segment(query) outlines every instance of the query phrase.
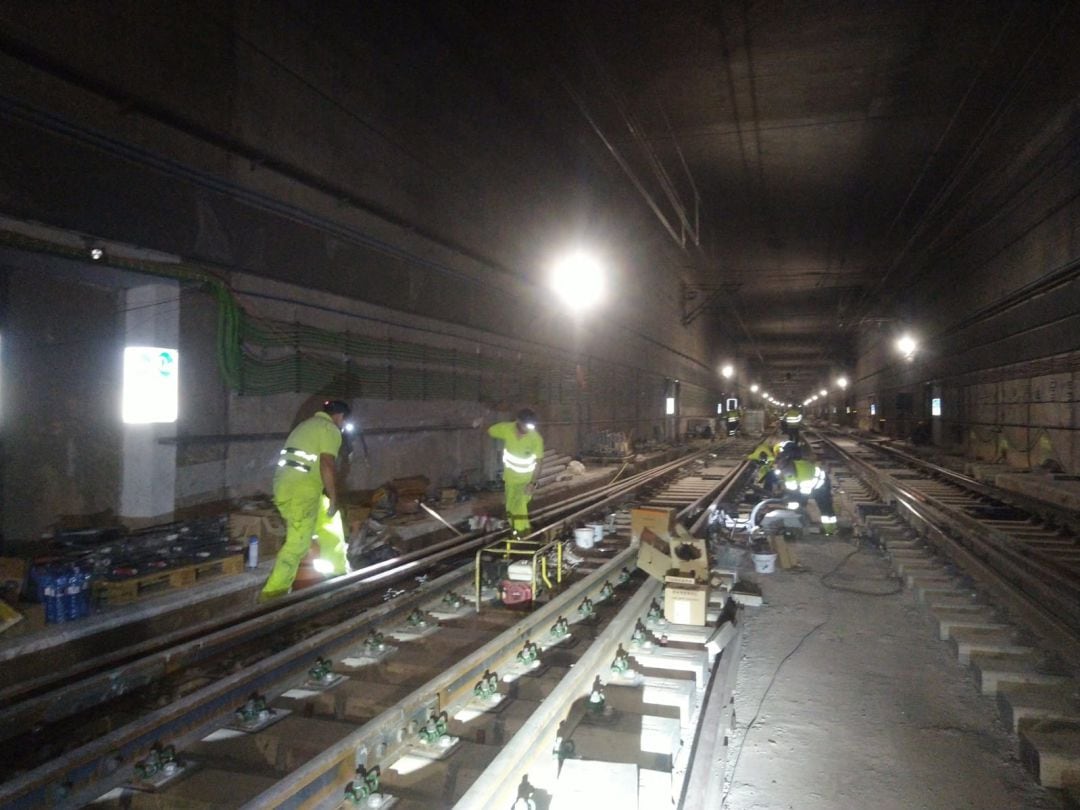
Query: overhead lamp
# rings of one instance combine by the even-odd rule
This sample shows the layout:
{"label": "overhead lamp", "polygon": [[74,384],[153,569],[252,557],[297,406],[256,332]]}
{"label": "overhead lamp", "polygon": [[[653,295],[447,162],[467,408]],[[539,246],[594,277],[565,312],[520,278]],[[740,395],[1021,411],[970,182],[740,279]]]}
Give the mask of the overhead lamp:
{"label": "overhead lamp", "polygon": [[827,396],[827,390],[823,388],[819,392],[819,396],[823,397]]}
{"label": "overhead lamp", "polygon": [[591,308],[602,299],[605,288],[603,267],[596,257],[583,250],[575,250],[563,256],[554,263],[551,275],[551,285],[554,291],[569,308],[579,311]]}
{"label": "overhead lamp", "polygon": [[917,341],[909,333],[905,333],[896,341],[896,348],[905,359],[910,360],[912,359],[918,347]]}
{"label": "overhead lamp", "polygon": [[841,390],[846,389],[848,385],[848,381],[846,377],[842,376],[837,379],[836,384]]}
{"label": "overhead lamp", "polygon": [[759,386],[755,383],[750,386],[750,391],[753,393],[757,393],[759,389]]}
{"label": "overhead lamp", "polygon": [[729,379],[733,376],[734,372],[734,367],[730,364],[725,364],[721,369],[721,373],[724,378]]}

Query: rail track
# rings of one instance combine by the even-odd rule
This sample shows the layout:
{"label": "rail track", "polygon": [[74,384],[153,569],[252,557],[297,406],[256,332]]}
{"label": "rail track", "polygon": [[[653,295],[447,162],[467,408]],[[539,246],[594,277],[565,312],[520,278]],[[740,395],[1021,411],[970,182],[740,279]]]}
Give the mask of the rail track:
{"label": "rail track", "polygon": [[[687,775],[689,747],[680,746],[708,701],[710,666],[723,645],[704,630],[669,638],[665,650],[634,632],[655,610],[658,585],[635,573],[626,511],[605,543],[579,555],[560,584],[554,574],[561,538],[569,527],[634,501],[677,507],[687,523],[740,485],[745,442],[726,442],[574,497],[535,516],[545,525],[534,536],[554,580],[531,611],[494,605],[486,592],[479,612],[470,597],[473,553],[502,539],[495,534],[457,536],[227,620],[212,621],[85,660],[70,673],[34,672],[0,689],[0,718],[8,771],[0,788],[2,807],[146,806],[161,807],[336,807],[346,800],[344,790],[351,782],[354,806],[389,806],[365,793],[394,798],[399,807],[508,807],[531,781],[542,796],[553,762],[579,772],[589,758],[571,750],[601,737],[606,725],[628,723],[655,742],[647,761],[666,783],[651,790],[678,795],[688,778],[706,784],[704,769]],[[659,713],[640,696],[644,675],[627,676],[627,651],[665,673],[650,680],[653,697],[673,706]],[[598,694],[607,690],[606,711],[595,712]],[[729,625],[722,643],[735,639]],[[382,601],[391,585],[397,597]],[[645,757],[637,749],[622,758]]]}
{"label": "rail track", "polygon": [[1046,788],[1069,789],[1080,751],[1080,678],[1080,549],[1073,515],[1044,504],[1038,504],[876,442],[860,441],[853,436],[820,433],[809,436],[820,457],[831,461],[833,473],[868,536],[885,551],[896,574],[935,618],[941,640],[953,644],[960,664],[968,666],[981,693],[995,698],[1002,719],[1018,736],[1020,758]]}

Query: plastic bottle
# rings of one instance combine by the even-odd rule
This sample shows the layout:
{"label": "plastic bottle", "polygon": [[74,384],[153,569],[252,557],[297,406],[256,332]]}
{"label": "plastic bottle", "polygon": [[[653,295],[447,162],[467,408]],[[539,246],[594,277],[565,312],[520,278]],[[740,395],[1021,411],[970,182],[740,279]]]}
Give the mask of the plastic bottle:
{"label": "plastic bottle", "polygon": [[47,591],[46,614],[47,622],[60,623],[66,621],[67,617],[65,607],[65,602],[69,580],[66,569],[58,568],[53,571],[51,594]]}
{"label": "plastic bottle", "polygon": [[63,599],[63,611],[65,620],[72,621],[80,618],[80,590],[82,582],[82,573],[78,567],[72,566],[67,569],[67,583]]}
{"label": "plastic bottle", "polygon": [[248,540],[246,564],[248,568],[253,569],[257,567],[259,562],[259,536],[251,535]]}
{"label": "plastic bottle", "polygon": [[52,624],[57,622],[56,614],[55,585],[54,577],[50,567],[42,567],[38,573],[38,578],[41,588],[41,596],[44,608],[46,623]]}
{"label": "plastic bottle", "polygon": [[91,612],[91,573],[84,570],[81,576],[79,600],[79,616],[84,617],[89,616]]}

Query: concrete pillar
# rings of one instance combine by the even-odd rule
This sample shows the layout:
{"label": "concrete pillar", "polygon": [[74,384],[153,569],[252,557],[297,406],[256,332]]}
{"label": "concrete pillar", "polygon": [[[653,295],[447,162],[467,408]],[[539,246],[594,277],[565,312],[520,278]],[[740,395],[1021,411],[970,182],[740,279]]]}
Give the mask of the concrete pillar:
{"label": "concrete pillar", "polygon": [[[120,501],[121,517],[136,519],[160,518],[169,519],[175,507],[176,461],[176,445],[162,443],[158,440],[176,436],[176,423],[157,423],[153,424],[124,424],[122,435],[122,471]],[[179,285],[172,282],[156,282],[131,288],[124,294],[124,345],[177,348],[179,339]],[[183,387],[180,396],[183,409]]]}

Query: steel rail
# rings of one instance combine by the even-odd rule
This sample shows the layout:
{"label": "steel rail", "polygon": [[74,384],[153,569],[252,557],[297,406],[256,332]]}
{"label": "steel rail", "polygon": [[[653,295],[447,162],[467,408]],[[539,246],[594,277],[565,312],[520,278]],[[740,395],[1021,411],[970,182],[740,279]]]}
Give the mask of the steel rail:
{"label": "steel rail", "polygon": [[[244,810],[255,810],[265,807],[330,809],[340,807],[343,787],[354,778],[357,765],[384,765],[399,749],[403,734],[400,720],[419,706],[430,706],[437,696],[439,709],[445,709],[464,694],[484,672],[511,658],[532,629],[545,623],[582,596],[602,587],[602,583],[636,555],[636,546],[632,544],[592,575],[532,614],[522,623],[506,631],[448,672],[441,674],[275,784],[243,806]],[[552,717],[563,718],[568,707],[580,694],[582,684],[590,684],[598,669],[593,659],[603,661],[615,652],[618,637],[629,634],[632,622],[618,632],[608,629],[572,669],[569,678],[573,685],[564,687],[565,680],[541,703],[543,734],[553,733]],[[726,491],[746,466],[741,465],[716,483],[713,489],[678,512],[680,520],[692,513],[719,490]],[[518,754],[507,756],[505,747],[495,762],[509,763],[519,774],[526,759]],[[646,607],[660,586],[653,579],[642,589],[651,595],[643,603]],[[519,742],[517,747],[540,751],[545,746]],[[489,797],[480,807],[500,806],[495,798]],[[507,790],[506,778],[495,780],[500,792]],[[594,505],[576,514],[581,515],[597,507]],[[510,742],[521,738],[524,727]],[[645,614],[644,606],[634,616]],[[498,766],[493,762],[485,773]],[[544,753],[550,758],[550,745]]]}
{"label": "steel rail", "polygon": [[1065,596],[1057,589],[1048,586],[1039,578],[1047,572],[1055,582],[1064,582],[1075,595],[1076,580],[1066,580],[1057,572],[1033,565],[1014,550],[1007,547],[1014,539],[909,486],[904,485],[866,461],[845,451],[829,438],[822,436],[822,440],[847,462],[862,472],[864,479],[886,501],[899,505],[924,532],[927,539],[945,556],[952,559],[980,583],[999,602],[1022,619],[1049,642],[1058,654],[1073,667],[1080,668],[1080,617],[1075,596]]}
{"label": "steel rail", "polygon": [[[454,537],[291,594],[243,614],[257,617],[241,623],[233,616],[224,619],[216,618],[79,663],[66,670],[6,687],[0,694],[0,740],[7,739],[39,723],[57,721],[143,687],[158,678],[218,655],[223,648],[233,647],[306,620],[374,591],[375,587],[356,587],[376,582],[378,588],[398,578],[416,573],[415,560],[429,561],[433,554],[444,552],[464,553],[499,539],[504,531]],[[534,516],[541,519],[565,513],[566,509],[586,505],[587,510],[601,507],[650,482],[673,473],[707,453],[705,449],[673,460],[612,485],[608,483],[593,491],[537,510]],[[536,535],[560,529],[565,517],[539,530]],[[49,690],[60,679],[70,681],[58,689]],[[86,673],[86,677],[71,684],[70,678]],[[440,561],[449,555],[443,554],[434,561]]]}
{"label": "steel rail", "polygon": [[1075,511],[1066,509],[1017,492],[1003,490],[966,475],[910,454],[891,446],[882,444],[874,445],[875,449],[899,459],[908,464],[928,471],[957,485],[998,501],[1014,504],[1019,508],[1074,529],[1080,529],[1080,519]]}
{"label": "steel rail", "polygon": [[[522,776],[534,770],[550,771],[558,728],[575,701],[588,692],[597,674],[608,669],[612,657],[623,639],[628,639],[636,620],[646,614],[650,603],[660,591],[661,584],[656,580],[649,578],[567,674],[552,690],[538,708],[503,747],[500,752],[454,806],[454,810],[490,810],[494,808],[510,808],[516,799]],[[255,810],[253,806],[244,810]]]}
{"label": "steel rail", "polygon": [[406,744],[410,729],[401,723],[402,718],[416,715],[417,708],[434,707],[435,711],[447,710],[468,692],[485,671],[497,671],[503,664],[511,661],[524,641],[538,629],[554,621],[580,599],[591,594],[598,594],[604,582],[634,557],[636,550],[632,547],[622,551],[595,572],[490,641],[456,666],[438,675],[392,706],[243,805],[243,810],[257,810],[261,808],[332,808],[340,806],[345,784],[354,778],[357,764],[365,764],[369,769],[376,764],[384,765],[393,760]]}
{"label": "steel rail", "polygon": [[[253,689],[272,694],[277,685],[300,676],[316,655],[332,655],[335,649],[357,643],[373,624],[407,606],[402,601],[383,612],[377,608],[355,619],[323,631],[285,651],[218,682],[197,690],[184,698],[0,785],[0,805],[16,807],[77,806],[128,780],[136,758],[144,755],[155,742],[165,739],[182,746],[200,738],[223,722]],[[434,555],[428,548],[423,560],[415,559],[375,574],[355,585],[377,587],[393,578],[414,573],[498,537],[499,532],[460,542],[446,541]],[[708,449],[679,458],[620,483],[615,489],[601,488],[607,502],[674,472],[703,455]],[[233,645],[249,623],[281,622],[280,609],[217,632],[226,636],[192,641],[189,645],[219,648],[223,641]],[[315,597],[322,605],[357,596],[356,589],[334,588],[332,583],[323,583]],[[598,507],[593,502],[541,531],[550,531]],[[469,575],[470,565],[437,580],[444,584]],[[159,654],[167,666],[170,656],[168,651]],[[417,591],[421,600],[428,589],[422,588]],[[596,500],[575,498],[570,503]]]}

